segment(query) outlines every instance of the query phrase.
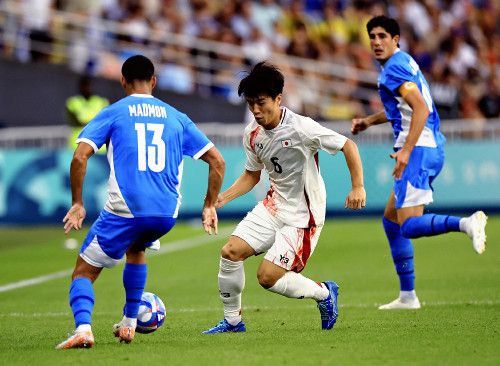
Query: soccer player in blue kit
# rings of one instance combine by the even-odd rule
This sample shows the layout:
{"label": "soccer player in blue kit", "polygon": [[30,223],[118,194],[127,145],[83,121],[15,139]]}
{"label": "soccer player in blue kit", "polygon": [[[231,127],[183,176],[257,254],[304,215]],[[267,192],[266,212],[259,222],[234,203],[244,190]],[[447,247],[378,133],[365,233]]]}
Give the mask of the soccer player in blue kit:
{"label": "soccer player in blue kit", "polygon": [[431,185],[443,166],[444,158],[443,145],[446,139],[439,131],[440,120],[435,108],[427,83],[418,65],[410,55],[400,50],[398,44],[400,36],[398,23],[393,19],[383,16],[376,16],[367,23],[367,27],[372,53],[381,66],[382,71],[378,79],[378,87],[384,110],[364,118],[356,118],[352,120],[352,133],[356,134],[371,126],[387,122],[391,122],[395,138],[394,153],[389,156],[397,161],[393,172],[394,186],[384,213],[383,226],[388,239],[395,267],[400,280],[400,296],[390,303],[380,306],[379,309],[417,309],[421,307],[414,286],[414,271],[412,238],[437,235],[448,232],[459,231],[466,233],[472,240],[473,248],[480,254],[485,251],[486,241],[485,228],[487,217],[481,210],[468,217],[464,218],[446,215],[424,214],[424,205],[433,202]]}
{"label": "soccer player in blue kit", "polygon": [[88,160],[103,144],[107,144],[107,155],[110,166],[110,175],[108,185],[108,199],[98,218],[91,227],[82,245],[73,274],[69,296],[76,327],[68,339],[57,345],[55,349],[78,348],[91,348],[95,342],[91,329],[91,315],[94,302],[93,284],[104,267],[113,268],[127,254],[123,275],[126,298],[123,320],[113,326],[113,334],[128,344],[134,339],[138,311],[147,276],[145,249],[155,243],[174,226],[180,204],[180,188],[184,155],[203,160],[209,165],[208,186],[202,213],[202,221],[205,231],[210,235],[214,227],[216,235],[218,221],[215,207],[225,171],[225,162],[218,150],[187,116],[151,95],[156,82],[153,63],[141,54],[129,58],[123,63],[121,83],[127,96],[102,110],[82,131],[77,140],[78,145],[71,164],[72,206],[63,220],[66,234],[72,229],[80,229],[86,214],[82,197],[82,189]]}

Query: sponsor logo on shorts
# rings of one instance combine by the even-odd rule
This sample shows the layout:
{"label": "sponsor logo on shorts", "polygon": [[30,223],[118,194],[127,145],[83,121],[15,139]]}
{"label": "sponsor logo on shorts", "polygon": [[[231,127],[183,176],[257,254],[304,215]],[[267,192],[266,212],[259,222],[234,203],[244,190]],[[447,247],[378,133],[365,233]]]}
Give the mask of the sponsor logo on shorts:
{"label": "sponsor logo on shorts", "polygon": [[285,265],[288,264],[289,260],[290,259],[285,256],[281,255],[280,256],[280,262]]}

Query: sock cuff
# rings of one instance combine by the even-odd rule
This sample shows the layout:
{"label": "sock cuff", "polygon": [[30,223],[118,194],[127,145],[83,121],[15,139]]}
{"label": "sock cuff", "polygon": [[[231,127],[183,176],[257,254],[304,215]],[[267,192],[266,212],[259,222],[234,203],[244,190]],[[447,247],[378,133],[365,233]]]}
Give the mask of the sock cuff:
{"label": "sock cuff", "polygon": [[291,272],[286,272],[285,275],[278,279],[278,281],[271,287],[266,289],[269,291],[282,295],[284,295],[286,291],[287,287],[287,274]]}
{"label": "sock cuff", "polygon": [[85,277],[79,277],[72,281],[70,288],[70,305],[72,305],[74,301],[80,298],[84,298],[89,300],[93,305],[95,300],[93,288],[91,281]]}
{"label": "sock cuff", "polygon": [[243,261],[234,262],[230,260],[221,257],[220,260],[220,270],[224,272],[232,272],[236,271],[242,267],[243,267]]}
{"label": "sock cuff", "polygon": [[401,228],[400,229],[400,225],[389,220],[384,217],[382,219],[384,229],[386,232],[395,233],[399,233]]}
{"label": "sock cuff", "polygon": [[141,264],[125,263],[125,265],[124,270],[136,272],[147,272],[147,264]]}

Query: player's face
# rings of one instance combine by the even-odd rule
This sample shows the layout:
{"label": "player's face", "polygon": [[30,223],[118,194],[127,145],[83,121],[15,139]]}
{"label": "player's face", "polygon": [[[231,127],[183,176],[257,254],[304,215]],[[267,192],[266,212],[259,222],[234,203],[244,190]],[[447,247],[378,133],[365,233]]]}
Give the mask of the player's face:
{"label": "player's face", "polygon": [[281,113],[280,104],[282,99],[282,95],[280,94],[274,99],[268,96],[260,96],[256,98],[247,98],[248,107],[254,116],[257,123],[263,127],[270,130],[277,126],[279,122],[281,117]]}
{"label": "player's face", "polygon": [[393,55],[397,48],[397,45],[399,40],[399,36],[397,35],[393,37],[384,28],[380,27],[376,27],[371,30],[369,34],[371,50],[376,60],[383,64]]}

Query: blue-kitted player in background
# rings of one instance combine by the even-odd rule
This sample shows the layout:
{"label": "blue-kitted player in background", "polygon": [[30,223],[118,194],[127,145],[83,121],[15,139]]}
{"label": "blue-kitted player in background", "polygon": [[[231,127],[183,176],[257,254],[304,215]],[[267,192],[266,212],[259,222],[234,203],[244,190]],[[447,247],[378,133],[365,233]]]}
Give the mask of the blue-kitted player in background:
{"label": "blue-kitted player in background", "polygon": [[121,83],[127,96],[102,110],[82,131],[77,140],[78,145],[71,164],[72,206],[63,220],[66,234],[72,229],[80,229],[86,214],[82,197],[82,189],[88,159],[106,143],[110,172],[108,187],[108,199],[103,210],[90,229],[82,245],[73,274],[69,296],[76,327],[75,331],[63,342],[57,345],[55,349],[78,348],[91,348],[95,342],[91,327],[91,315],[94,302],[93,284],[104,267],[110,268],[115,266],[126,253],[126,261],[123,276],[126,298],[123,320],[113,326],[113,333],[128,344],[134,339],[138,311],[147,276],[145,249],[155,243],[174,226],[180,204],[180,188],[184,155],[203,160],[209,164],[208,187],[202,213],[202,220],[205,231],[210,234],[214,227],[216,235],[218,222],[215,207],[225,171],[225,162],[217,149],[186,115],[151,95],[156,82],[153,63],[145,56],[137,55],[129,58],[123,63]]}
{"label": "blue-kitted player in background", "polygon": [[390,121],[395,135],[394,153],[389,155],[397,161],[392,174],[394,178],[394,187],[384,212],[383,226],[390,245],[391,252],[400,281],[400,296],[390,303],[380,306],[379,309],[420,309],[420,303],[415,293],[414,278],[413,248],[411,238],[436,235],[454,231],[464,232],[471,238],[474,249],[480,254],[485,251],[486,241],[485,228],[487,217],[481,210],[466,218],[445,215],[423,214],[425,205],[433,202],[431,184],[442,169],[444,158],[443,145],[446,139],[439,131],[440,121],[430,93],[429,87],[418,65],[410,55],[400,50],[398,44],[400,35],[398,22],[383,15],[371,19],[367,24],[372,53],[383,69],[378,80],[378,87],[384,110],[364,118],[356,118],[352,120],[352,133],[356,134],[371,126]]}

